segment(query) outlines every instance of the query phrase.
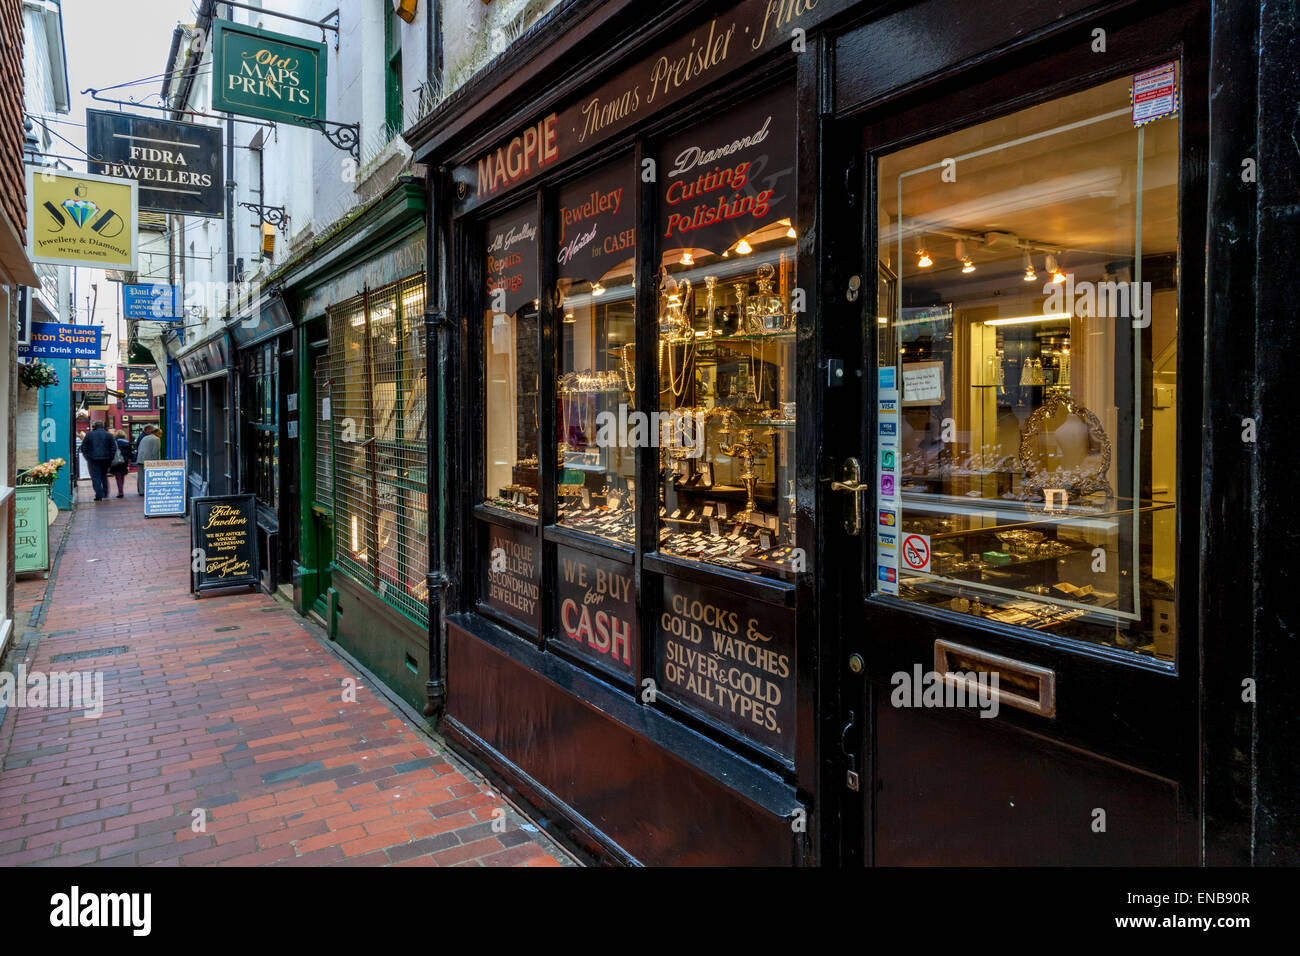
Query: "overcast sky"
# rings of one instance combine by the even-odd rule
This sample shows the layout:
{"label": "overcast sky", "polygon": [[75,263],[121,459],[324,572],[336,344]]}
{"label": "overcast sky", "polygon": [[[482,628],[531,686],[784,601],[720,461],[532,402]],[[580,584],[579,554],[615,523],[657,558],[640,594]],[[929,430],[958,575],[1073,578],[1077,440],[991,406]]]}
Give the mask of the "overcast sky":
{"label": "overcast sky", "polygon": [[[178,23],[194,23],[197,0],[62,0],[64,33],[71,107],[65,123],[54,124],[53,129],[79,147],[75,150],[57,141],[53,151],[67,155],[82,155],[85,147],[85,108],[118,109],[114,104],[98,104],[81,90],[98,88],[103,96],[161,106],[158,96],[174,29]],[[77,269],[75,297],[79,322],[87,322],[87,296],[91,294],[91,282],[99,288],[93,318],[111,335],[104,361],[116,365],[120,339],[120,285],[107,281],[101,270]],[[151,80],[109,91],[104,88],[152,76]],[[159,117],[163,114],[141,110]]]}

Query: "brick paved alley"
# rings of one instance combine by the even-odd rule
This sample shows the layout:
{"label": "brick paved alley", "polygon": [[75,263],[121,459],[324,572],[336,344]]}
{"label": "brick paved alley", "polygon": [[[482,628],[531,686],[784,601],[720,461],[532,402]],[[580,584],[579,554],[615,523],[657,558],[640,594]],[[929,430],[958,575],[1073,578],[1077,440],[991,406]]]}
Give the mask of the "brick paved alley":
{"label": "brick paved alley", "polygon": [[[471,770],[421,730],[322,643],[321,632],[264,593],[192,598],[188,591],[188,526],[181,519],[143,519],[137,496],[94,504],[84,488],[48,596],[40,577],[17,584],[15,638],[5,658],[3,671],[102,671],[105,705],[98,720],[67,709],[10,706],[0,729],[0,864],[209,865],[568,865],[572,861]],[[343,680],[359,680],[356,703],[343,703]],[[206,813],[205,831],[191,829],[196,809]],[[58,546],[62,523],[51,532],[51,550]]]}

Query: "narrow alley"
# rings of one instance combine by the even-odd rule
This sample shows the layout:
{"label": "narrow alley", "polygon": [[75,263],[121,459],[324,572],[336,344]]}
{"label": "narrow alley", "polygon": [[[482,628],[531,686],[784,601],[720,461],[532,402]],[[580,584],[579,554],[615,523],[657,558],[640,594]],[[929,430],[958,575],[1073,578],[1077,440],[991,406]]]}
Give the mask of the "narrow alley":
{"label": "narrow alley", "polygon": [[[32,575],[17,584],[17,636],[4,661],[4,672],[89,671],[103,676],[103,712],[97,719],[69,709],[9,707],[0,730],[0,865],[411,865],[556,866],[573,862],[477,775],[419,729],[352,667],[326,648],[317,629],[262,592],[192,598],[188,592],[188,525],[180,518],[144,519],[137,495],[95,503],[84,486],[51,581]],[[355,703],[344,703],[345,681],[356,680]],[[50,533],[56,548],[64,521]]]}

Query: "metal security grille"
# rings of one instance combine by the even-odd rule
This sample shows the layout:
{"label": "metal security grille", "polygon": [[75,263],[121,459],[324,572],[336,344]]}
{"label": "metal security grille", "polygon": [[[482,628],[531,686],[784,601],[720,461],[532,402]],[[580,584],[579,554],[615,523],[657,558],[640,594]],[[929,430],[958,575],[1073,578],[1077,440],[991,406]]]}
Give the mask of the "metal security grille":
{"label": "metal security grille", "polygon": [[334,440],[334,500],[337,567],[419,622],[427,621],[427,598],[426,385],[423,330],[424,277],[417,274],[329,308],[331,417]]}
{"label": "metal security grille", "polygon": [[315,365],[316,457],[316,474],[315,503],[324,508],[333,509],[333,471],[332,448],[333,439],[330,417],[326,415],[327,404],[330,400],[330,355],[324,354],[317,357]]}

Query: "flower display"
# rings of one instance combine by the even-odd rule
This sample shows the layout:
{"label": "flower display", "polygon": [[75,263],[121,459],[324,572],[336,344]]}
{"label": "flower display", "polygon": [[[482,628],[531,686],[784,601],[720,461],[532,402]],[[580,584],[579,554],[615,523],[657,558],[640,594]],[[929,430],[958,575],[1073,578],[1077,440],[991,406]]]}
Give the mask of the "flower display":
{"label": "flower display", "polygon": [[67,463],[63,458],[55,458],[48,461],[39,463],[18,476],[18,484],[52,484],[61,468],[65,467]]}
{"label": "flower display", "polygon": [[49,386],[54,386],[59,384],[57,373],[52,364],[37,360],[21,366],[20,381],[27,388],[37,388]]}

